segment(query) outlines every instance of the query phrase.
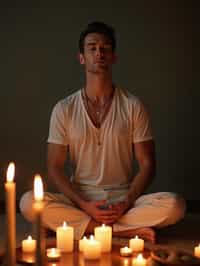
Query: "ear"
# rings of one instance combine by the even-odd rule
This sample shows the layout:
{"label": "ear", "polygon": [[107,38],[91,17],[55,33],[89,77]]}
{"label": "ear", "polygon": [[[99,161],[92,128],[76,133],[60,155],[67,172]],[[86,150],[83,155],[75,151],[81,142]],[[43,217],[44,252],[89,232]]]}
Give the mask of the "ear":
{"label": "ear", "polygon": [[80,63],[80,64],[84,65],[85,63],[85,59],[83,54],[81,53],[78,54],[78,59]]}

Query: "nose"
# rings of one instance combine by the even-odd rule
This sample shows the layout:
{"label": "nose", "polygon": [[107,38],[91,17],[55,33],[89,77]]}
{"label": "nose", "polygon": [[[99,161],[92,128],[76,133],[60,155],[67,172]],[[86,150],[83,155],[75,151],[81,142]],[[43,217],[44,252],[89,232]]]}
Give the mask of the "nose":
{"label": "nose", "polygon": [[104,48],[99,46],[98,48],[97,46],[96,52],[96,56],[101,57],[103,57],[105,53]]}

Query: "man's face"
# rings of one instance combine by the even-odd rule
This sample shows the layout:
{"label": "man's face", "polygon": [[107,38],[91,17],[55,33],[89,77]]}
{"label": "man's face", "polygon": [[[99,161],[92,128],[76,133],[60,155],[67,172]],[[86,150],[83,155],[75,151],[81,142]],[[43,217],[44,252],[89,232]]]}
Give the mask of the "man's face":
{"label": "man's face", "polygon": [[105,35],[97,33],[90,33],[85,37],[84,44],[84,53],[79,55],[80,63],[84,65],[85,65],[86,71],[86,72],[97,73],[101,73],[110,72],[112,67],[112,64],[115,63],[116,59],[115,53],[112,50],[112,44],[111,42]]}

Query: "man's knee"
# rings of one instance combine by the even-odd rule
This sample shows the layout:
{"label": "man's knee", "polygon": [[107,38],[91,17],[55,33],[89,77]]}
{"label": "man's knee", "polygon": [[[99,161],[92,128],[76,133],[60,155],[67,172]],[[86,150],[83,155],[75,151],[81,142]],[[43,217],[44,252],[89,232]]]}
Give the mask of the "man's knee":
{"label": "man's knee", "polygon": [[33,195],[32,191],[29,191],[27,192],[21,197],[19,205],[20,209],[21,212],[26,219],[30,221],[33,221],[34,218],[33,213],[32,202],[33,204]]}
{"label": "man's knee", "polygon": [[186,203],[185,199],[181,196],[177,194],[172,194],[171,202],[169,210],[169,215],[168,220],[169,218],[169,224],[173,224],[179,221],[183,218],[184,218],[186,210]]}

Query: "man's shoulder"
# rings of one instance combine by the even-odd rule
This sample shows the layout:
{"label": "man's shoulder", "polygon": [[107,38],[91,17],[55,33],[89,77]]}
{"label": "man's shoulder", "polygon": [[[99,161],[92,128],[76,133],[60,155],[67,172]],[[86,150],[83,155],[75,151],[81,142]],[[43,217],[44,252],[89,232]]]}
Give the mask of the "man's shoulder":
{"label": "man's shoulder", "polygon": [[65,107],[69,106],[74,103],[78,101],[79,101],[80,98],[81,90],[77,90],[79,91],[76,91],[59,100],[56,104],[55,106],[60,106]]}
{"label": "man's shoulder", "polygon": [[134,93],[128,89],[126,88],[118,88],[118,92],[119,96],[120,97],[126,101],[131,104],[136,104],[141,103],[141,101],[139,97]]}

